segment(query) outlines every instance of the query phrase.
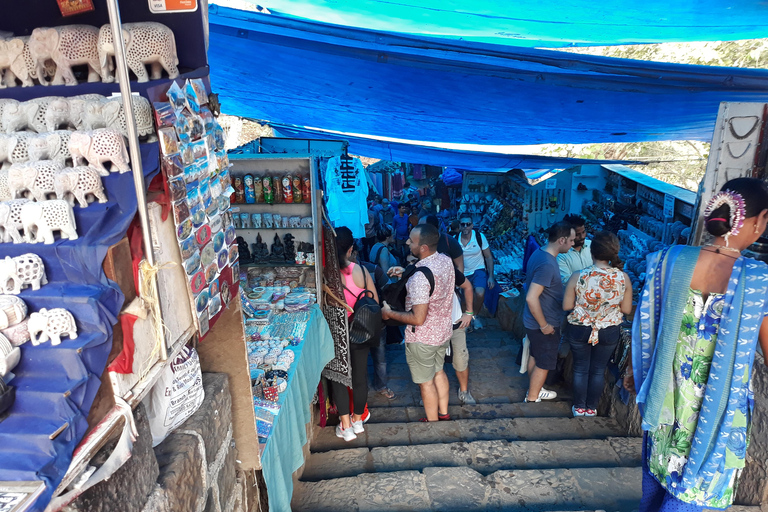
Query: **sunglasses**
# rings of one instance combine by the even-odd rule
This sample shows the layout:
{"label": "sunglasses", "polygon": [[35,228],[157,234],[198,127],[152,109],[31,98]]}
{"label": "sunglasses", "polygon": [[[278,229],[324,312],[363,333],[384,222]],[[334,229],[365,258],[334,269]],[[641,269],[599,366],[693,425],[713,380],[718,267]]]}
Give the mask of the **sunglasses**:
{"label": "sunglasses", "polygon": [[465,227],[472,226],[472,225],[471,221],[470,223],[462,223],[464,222],[460,223],[461,228],[462,227]]}

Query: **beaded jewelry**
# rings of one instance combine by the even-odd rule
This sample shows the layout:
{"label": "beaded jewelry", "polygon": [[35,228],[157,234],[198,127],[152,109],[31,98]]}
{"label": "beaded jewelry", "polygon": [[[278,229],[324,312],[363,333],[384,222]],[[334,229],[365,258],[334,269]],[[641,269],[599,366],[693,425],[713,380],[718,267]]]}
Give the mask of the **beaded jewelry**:
{"label": "beaded jewelry", "polygon": [[712,219],[709,218],[713,211],[725,204],[729,206],[730,214],[729,222],[732,229],[723,235],[727,248],[729,237],[737,235],[743,226],[746,215],[745,204],[742,196],[736,192],[728,190],[723,190],[712,197],[703,213],[708,222],[715,220],[724,220],[720,218]]}

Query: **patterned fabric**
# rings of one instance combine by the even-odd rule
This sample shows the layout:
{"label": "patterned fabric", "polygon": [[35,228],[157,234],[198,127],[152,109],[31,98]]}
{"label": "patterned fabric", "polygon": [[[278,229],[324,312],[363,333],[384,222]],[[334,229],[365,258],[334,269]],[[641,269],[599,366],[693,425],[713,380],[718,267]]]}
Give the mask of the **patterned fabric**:
{"label": "patterned fabric", "polygon": [[452,318],[453,292],[455,284],[455,272],[452,260],[447,255],[436,253],[416,263],[417,267],[426,266],[432,271],[435,283],[434,290],[431,296],[429,282],[423,273],[419,272],[413,275],[406,284],[407,293],[406,300],[406,311],[411,310],[413,305],[428,304],[428,311],[424,325],[414,327],[410,326],[406,327],[405,343],[419,343],[436,346],[442,345],[452,337]]}
{"label": "patterned fabric", "polygon": [[[340,383],[348,387],[352,386],[348,331],[347,310],[338,304],[332,299],[324,296],[322,310],[330,329],[334,342],[335,357],[326,365],[321,375],[332,381]],[[340,270],[336,250],[335,237],[331,228],[323,221],[322,231],[323,235],[323,281],[336,296],[340,298],[344,297]]]}
{"label": "patterned fabric", "polygon": [[[741,257],[735,262],[726,293],[721,296],[714,295],[705,302],[690,291],[690,276],[699,252],[694,249],[671,248],[668,253],[650,255],[647,274],[649,278],[643,291],[633,327],[633,363],[638,389],[637,399],[643,413],[643,428],[648,431],[648,465],[651,472],[668,492],[682,501],[710,508],[723,509],[732,503],[736,481],[744,465],[753,404],[750,382],[759,326],[767,312],[766,297],[768,293],[768,265]],[[686,276],[685,299],[679,309],[669,302],[668,297],[680,293],[680,273]]]}
{"label": "patterned fabric", "polygon": [[599,329],[622,324],[623,318],[620,308],[626,290],[625,275],[623,271],[612,267],[608,268],[599,268],[594,265],[580,271],[576,286],[576,300],[574,309],[568,316],[568,322],[575,325],[593,327],[589,340],[590,345],[597,345]]}

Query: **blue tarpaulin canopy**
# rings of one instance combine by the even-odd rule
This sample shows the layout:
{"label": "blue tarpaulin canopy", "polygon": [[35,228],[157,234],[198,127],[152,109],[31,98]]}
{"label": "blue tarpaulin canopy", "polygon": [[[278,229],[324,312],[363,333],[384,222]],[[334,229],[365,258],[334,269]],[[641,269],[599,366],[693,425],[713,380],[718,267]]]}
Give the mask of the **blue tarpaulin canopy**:
{"label": "blue tarpaulin canopy", "polygon": [[271,10],[324,22],[381,30],[446,36],[521,46],[553,47],[575,45],[599,45],[685,41],[708,41],[744,39],[765,37],[764,27],[768,19],[768,4],[758,0],[700,0],[696,2],[670,2],[666,0],[650,0],[643,2],[628,0],[606,0],[598,3],[581,0],[567,0],[554,3],[537,0],[475,0],[471,2],[460,0],[311,0],[258,0]]}
{"label": "blue tarpaulin canopy", "polygon": [[768,101],[768,70],[725,68],[659,63],[580,55],[565,52],[460,41],[342,27],[286,17],[211,6],[209,59],[212,85],[220,94],[224,112],[286,125],[317,127],[326,130],[427,142],[502,145],[523,145],[544,143],[593,143],[668,140],[710,140],[720,101]]}

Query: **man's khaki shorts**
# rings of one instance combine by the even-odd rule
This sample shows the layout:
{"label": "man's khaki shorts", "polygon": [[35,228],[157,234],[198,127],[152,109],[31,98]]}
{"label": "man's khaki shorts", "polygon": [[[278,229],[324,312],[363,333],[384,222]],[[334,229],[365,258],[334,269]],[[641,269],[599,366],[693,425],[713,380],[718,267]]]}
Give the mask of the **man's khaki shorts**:
{"label": "man's khaki shorts", "polygon": [[447,340],[444,344],[437,346],[423,344],[415,342],[409,343],[405,343],[405,348],[406,360],[410,370],[413,382],[417,384],[425,383],[433,379],[436,373],[443,370],[445,355],[450,340]]}
{"label": "man's khaki shorts", "polygon": [[458,328],[453,331],[452,336],[450,340],[451,344],[452,364],[455,371],[462,372],[468,368],[469,356],[466,340],[466,330],[462,328]]}

